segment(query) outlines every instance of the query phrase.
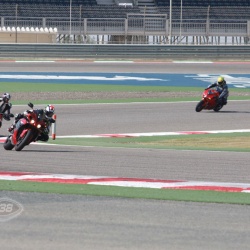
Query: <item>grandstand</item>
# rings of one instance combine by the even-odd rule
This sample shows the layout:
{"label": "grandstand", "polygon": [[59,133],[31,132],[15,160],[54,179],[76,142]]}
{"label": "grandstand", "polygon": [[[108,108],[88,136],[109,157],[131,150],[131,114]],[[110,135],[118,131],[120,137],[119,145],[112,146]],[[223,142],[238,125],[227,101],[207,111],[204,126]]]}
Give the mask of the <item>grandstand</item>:
{"label": "grandstand", "polygon": [[[3,4],[19,4],[24,5],[22,4],[32,5],[36,4],[37,5],[61,5],[63,6],[68,5],[70,4],[70,0],[1,0],[0,3]],[[71,4],[76,6],[83,5],[93,6],[97,5],[97,1],[95,0],[71,0]]]}
{"label": "grandstand", "polygon": [[[214,7],[220,7],[224,6],[231,7],[243,6],[248,7],[250,6],[250,4],[249,0],[182,0],[182,5],[184,6],[195,7],[209,7],[207,6]],[[156,5],[162,7],[166,7],[170,5],[170,0],[155,0]],[[172,2],[172,6],[180,6],[181,2],[181,1],[175,1],[173,0]]]}
{"label": "grandstand", "polygon": [[[25,25],[43,27],[48,26],[57,27],[60,34],[72,34],[76,35],[81,34],[114,35],[128,34],[137,35],[166,35],[169,31],[170,0],[0,0],[0,9],[1,27],[6,26],[17,26],[21,27]],[[172,32],[175,34],[179,33],[186,34],[190,32],[194,35],[204,34],[207,36],[213,29],[208,29],[206,25],[201,26],[199,25],[211,23],[217,23],[212,27],[220,26],[221,23],[236,23],[235,27],[232,25],[227,28],[220,28],[221,34],[228,35],[227,33],[233,31],[229,36],[240,35],[246,33],[245,37],[250,35],[250,0],[172,0]],[[182,32],[179,31],[182,24],[185,24],[185,29],[183,28]],[[118,4],[129,2],[128,6]],[[243,25],[237,26],[240,22]]]}
{"label": "grandstand", "polygon": [[[16,14],[16,7],[17,9],[17,15],[20,17],[53,17],[68,18],[70,13],[69,4],[69,0],[34,0],[36,1],[28,0],[29,1],[21,0],[0,0],[0,17],[14,17]],[[96,0],[72,0],[72,9],[71,7],[72,15],[72,19],[78,19],[80,13],[82,18],[126,18],[128,13],[140,13],[140,10],[138,6],[128,7],[120,6],[115,4],[109,5],[101,4],[97,4]],[[81,13],[79,12],[81,8]]]}

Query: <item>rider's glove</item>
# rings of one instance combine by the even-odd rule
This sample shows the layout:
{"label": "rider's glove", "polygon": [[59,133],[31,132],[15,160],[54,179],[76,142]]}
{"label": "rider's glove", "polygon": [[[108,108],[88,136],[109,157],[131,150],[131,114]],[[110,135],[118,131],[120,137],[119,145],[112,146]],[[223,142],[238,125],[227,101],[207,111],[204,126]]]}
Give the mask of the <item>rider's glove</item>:
{"label": "rider's glove", "polygon": [[55,119],[51,118],[49,118],[49,122],[51,123],[55,123]]}
{"label": "rider's glove", "polygon": [[28,105],[29,107],[33,109],[34,106],[33,103],[29,102]]}
{"label": "rider's glove", "polygon": [[28,114],[31,113],[33,112],[30,110],[27,110],[24,112]]}
{"label": "rider's glove", "polygon": [[15,115],[15,119],[16,121],[19,120],[22,116],[20,113]]}

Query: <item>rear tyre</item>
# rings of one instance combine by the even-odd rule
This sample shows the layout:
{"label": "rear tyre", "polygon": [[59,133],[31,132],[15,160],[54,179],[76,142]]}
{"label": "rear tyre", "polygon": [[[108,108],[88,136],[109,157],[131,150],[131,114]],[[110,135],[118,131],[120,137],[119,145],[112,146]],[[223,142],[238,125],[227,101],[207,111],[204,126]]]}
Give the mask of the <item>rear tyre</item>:
{"label": "rear tyre", "polygon": [[223,105],[218,105],[213,109],[216,113],[217,112],[222,109]]}
{"label": "rear tyre", "polygon": [[200,112],[203,108],[204,106],[204,102],[202,99],[196,106],[196,110],[195,108],[196,112]]}
{"label": "rear tyre", "polygon": [[3,145],[4,149],[7,150],[11,150],[14,148],[14,144],[13,146],[10,139],[10,136],[8,136]]}

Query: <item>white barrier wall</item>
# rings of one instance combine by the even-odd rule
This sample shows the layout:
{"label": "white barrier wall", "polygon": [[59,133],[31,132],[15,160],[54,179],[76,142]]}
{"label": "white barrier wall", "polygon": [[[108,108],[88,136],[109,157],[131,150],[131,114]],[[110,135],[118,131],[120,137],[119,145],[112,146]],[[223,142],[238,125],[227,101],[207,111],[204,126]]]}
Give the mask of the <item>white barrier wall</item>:
{"label": "white barrier wall", "polygon": [[57,32],[57,28],[41,28],[35,27],[37,28],[31,27],[16,27],[18,28],[12,27],[0,27],[0,43],[56,43]]}

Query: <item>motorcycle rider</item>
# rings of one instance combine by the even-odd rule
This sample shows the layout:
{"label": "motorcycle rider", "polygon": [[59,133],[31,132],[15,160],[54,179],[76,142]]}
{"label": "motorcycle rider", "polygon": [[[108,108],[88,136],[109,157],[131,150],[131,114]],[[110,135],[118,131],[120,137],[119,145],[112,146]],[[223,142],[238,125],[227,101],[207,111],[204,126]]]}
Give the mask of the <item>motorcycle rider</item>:
{"label": "motorcycle rider", "polygon": [[18,126],[18,122],[21,118],[25,117],[28,113],[32,113],[33,112],[37,114],[38,118],[43,120],[46,124],[47,125],[44,131],[38,136],[37,140],[43,141],[47,142],[49,139],[50,128],[52,123],[55,123],[55,119],[52,118],[55,112],[55,107],[52,105],[48,105],[43,109],[33,109],[33,104],[31,103],[27,104],[32,108],[31,110],[27,110],[22,113],[16,114],[15,117],[15,124],[12,124],[8,131],[11,132]]}
{"label": "motorcycle rider", "polygon": [[226,105],[227,103],[227,99],[229,95],[228,85],[227,84],[223,76],[219,76],[217,80],[218,81],[214,83],[209,85],[205,90],[215,87],[217,87],[217,91],[220,93],[218,101],[219,106],[220,105]]}
{"label": "motorcycle rider", "polygon": [[[14,116],[10,113],[11,107],[12,109],[12,104],[9,102],[11,98],[11,95],[8,93],[4,93],[0,99],[0,114],[3,114],[4,118],[9,121],[11,116]],[[2,120],[0,118],[0,129],[2,125]]]}

